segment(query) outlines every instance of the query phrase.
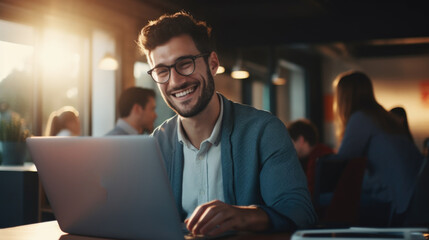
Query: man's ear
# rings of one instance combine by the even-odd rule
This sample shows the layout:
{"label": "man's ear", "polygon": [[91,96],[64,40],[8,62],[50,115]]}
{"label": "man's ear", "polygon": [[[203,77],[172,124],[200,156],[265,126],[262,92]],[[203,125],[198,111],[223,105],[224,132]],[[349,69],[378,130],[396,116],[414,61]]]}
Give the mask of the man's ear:
{"label": "man's ear", "polygon": [[138,104],[136,103],[135,102],[131,110],[132,113],[138,113],[144,109]]}
{"label": "man's ear", "polygon": [[218,57],[216,53],[217,52],[212,51],[209,57],[208,62],[208,63],[212,76],[215,76],[218,68],[219,66],[219,62]]}

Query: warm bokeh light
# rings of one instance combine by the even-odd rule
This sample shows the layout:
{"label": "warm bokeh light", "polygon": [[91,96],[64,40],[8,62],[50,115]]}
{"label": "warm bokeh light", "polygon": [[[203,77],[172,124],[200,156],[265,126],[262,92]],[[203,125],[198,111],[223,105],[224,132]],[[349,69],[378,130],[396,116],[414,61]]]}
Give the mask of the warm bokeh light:
{"label": "warm bokeh light", "polygon": [[277,78],[273,78],[272,81],[273,84],[276,85],[280,86],[281,85],[285,85],[286,83],[286,79],[281,77],[275,77]]}
{"label": "warm bokeh light", "polygon": [[249,77],[249,72],[248,72],[244,70],[236,70],[231,73],[231,77],[235,79],[245,79]]}
{"label": "warm bokeh light", "polygon": [[103,70],[116,70],[118,67],[118,62],[114,56],[108,53],[100,60],[98,67]]}
{"label": "warm bokeh light", "polygon": [[221,74],[225,72],[225,68],[223,66],[219,66],[217,70],[216,74]]}
{"label": "warm bokeh light", "polygon": [[66,92],[66,94],[67,98],[72,99],[72,98],[76,98],[77,97],[79,92],[77,87],[75,87],[68,89]]}

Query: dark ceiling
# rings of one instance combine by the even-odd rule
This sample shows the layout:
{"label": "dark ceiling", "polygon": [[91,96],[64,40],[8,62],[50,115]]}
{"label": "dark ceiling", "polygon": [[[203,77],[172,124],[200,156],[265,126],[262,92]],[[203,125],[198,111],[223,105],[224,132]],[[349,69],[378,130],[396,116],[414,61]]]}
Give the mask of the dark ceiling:
{"label": "dark ceiling", "polygon": [[199,19],[207,21],[212,27],[219,46],[228,48],[241,47],[294,45],[292,44],[321,45],[338,54],[355,57],[365,57],[429,53],[429,17],[427,5],[428,1],[416,1],[396,0],[386,1],[374,0],[370,1],[350,0],[285,0],[281,1],[271,0],[256,1],[234,0],[140,0],[160,8],[169,13],[184,9]]}

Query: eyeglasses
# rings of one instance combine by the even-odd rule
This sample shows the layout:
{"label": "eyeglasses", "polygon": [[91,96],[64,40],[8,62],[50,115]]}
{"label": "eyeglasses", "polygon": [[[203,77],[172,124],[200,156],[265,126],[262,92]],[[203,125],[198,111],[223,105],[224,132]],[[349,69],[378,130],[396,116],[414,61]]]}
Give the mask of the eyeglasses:
{"label": "eyeglasses", "polygon": [[195,70],[195,59],[196,59],[200,57],[204,57],[209,55],[209,53],[203,53],[205,54],[201,54],[193,56],[189,56],[181,57],[173,64],[169,66],[158,66],[153,68],[147,72],[151,76],[154,81],[161,84],[165,83],[170,80],[171,72],[171,67],[175,69],[177,73],[183,76],[188,76],[192,74]]}

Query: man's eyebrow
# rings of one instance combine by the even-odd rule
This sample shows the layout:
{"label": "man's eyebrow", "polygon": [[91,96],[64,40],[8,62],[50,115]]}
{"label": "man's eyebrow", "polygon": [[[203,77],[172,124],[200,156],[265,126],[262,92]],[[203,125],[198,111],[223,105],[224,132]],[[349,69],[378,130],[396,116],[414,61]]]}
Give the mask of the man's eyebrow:
{"label": "man's eyebrow", "polygon": [[179,61],[183,59],[192,57],[194,55],[189,54],[191,55],[187,55],[181,56],[176,59],[175,60],[173,64],[172,65],[168,65],[166,64],[160,63],[154,66],[156,67],[153,68],[162,67],[170,67]]}

